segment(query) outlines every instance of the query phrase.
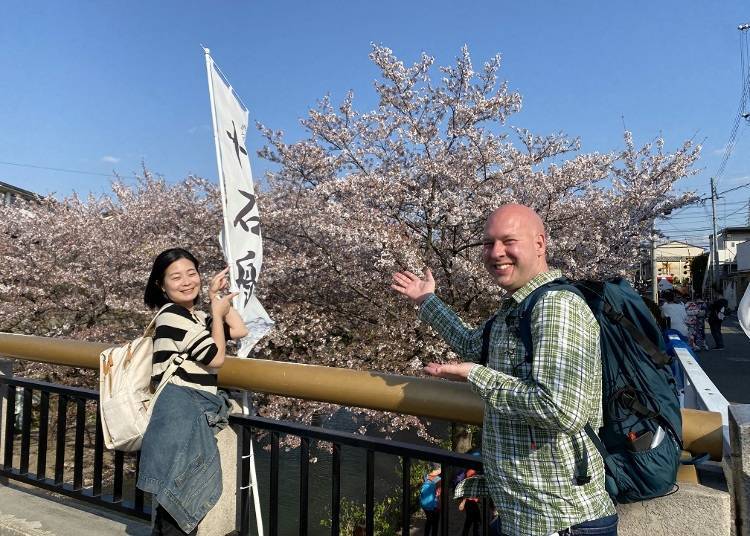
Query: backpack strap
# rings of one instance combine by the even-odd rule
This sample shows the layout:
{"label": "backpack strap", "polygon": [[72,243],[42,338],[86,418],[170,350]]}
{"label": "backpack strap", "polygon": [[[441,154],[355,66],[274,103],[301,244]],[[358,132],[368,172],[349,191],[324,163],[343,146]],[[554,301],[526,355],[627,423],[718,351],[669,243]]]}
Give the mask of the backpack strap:
{"label": "backpack strap", "polygon": [[176,373],[184,361],[184,354],[178,354],[172,361],[167,369],[164,373],[152,397],[149,407],[149,415],[154,407],[157,398]]}
{"label": "backpack strap", "polygon": [[516,317],[518,320],[518,330],[517,334],[521,340],[526,352],[526,358],[527,362],[531,363],[533,359],[533,344],[531,330],[531,315],[536,305],[549,290],[567,290],[579,296],[583,297],[580,291],[565,278],[558,278],[535,289],[525,298],[518,304],[515,316],[506,317],[506,323],[510,328],[510,324]]}
{"label": "backpack strap", "polygon": [[628,333],[642,348],[646,352],[653,362],[658,368],[662,368],[670,364],[673,359],[664,352],[626,317],[621,311],[616,310],[605,300],[603,300],[603,312],[611,321],[623,327]]}
{"label": "backpack strap", "polygon": [[[603,460],[608,473],[609,475],[617,475],[617,469],[609,454],[605,446],[589,422],[583,427],[587,435],[594,445],[597,450],[600,454]],[[587,471],[588,467],[586,467],[586,476],[588,477],[588,481],[591,481]],[[588,465],[588,460],[586,460],[586,466]]]}
{"label": "backpack strap", "polygon": [[489,354],[490,336],[492,327],[497,317],[497,313],[487,320],[484,326],[482,334],[482,346],[480,359],[479,364],[483,366],[486,366],[488,362]]}
{"label": "backpack strap", "polygon": [[[203,330],[196,330],[194,334],[191,335],[184,351],[176,355],[164,373],[151,399],[148,410],[149,416],[153,410],[157,398],[176,373],[189,354],[188,349],[201,334]],[[158,312],[160,313],[169,304],[167,304]],[[151,322],[153,324],[155,320]]]}
{"label": "backpack strap", "polygon": [[156,321],[160,314],[170,306],[173,302],[168,302],[162,306],[154,316],[147,326],[144,332],[144,336],[149,337],[153,337],[155,332],[155,327]]}
{"label": "backpack strap", "polygon": [[[526,354],[525,359],[528,363],[533,363],[533,343],[531,331],[531,315],[535,306],[546,293],[551,290],[567,290],[582,297],[582,293],[565,278],[558,278],[539,287],[531,292],[517,307],[514,317],[518,317],[518,335],[524,347]],[[589,463],[587,450],[583,448],[580,456],[577,456],[575,480],[577,485],[583,485],[590,482]],[[609,460],[604,446],[594,432],[589,423],[585,426],[588,435],[589,429],[598,442],[595,444],[605,460]],[[509,328],[514,319],[510,316],[505,318]],[[604,463],[612,464],[611,460]]]}

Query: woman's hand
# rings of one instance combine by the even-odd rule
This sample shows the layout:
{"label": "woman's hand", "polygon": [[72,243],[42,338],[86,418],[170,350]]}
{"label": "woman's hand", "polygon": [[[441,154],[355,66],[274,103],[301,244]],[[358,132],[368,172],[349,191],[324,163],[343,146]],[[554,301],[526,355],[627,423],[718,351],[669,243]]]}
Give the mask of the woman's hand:
{"label": "woman's hand", "polygon": [[222,322],[232,309],[232,299],[240,293],[234,292],[223,296],[222,298],[215,294],[211,301],[211,312],[215,322]]}
{"label": "woman's hand", "polygon": [[223,270],[215,275],[210,282],[208,291],[209,297],[212,303],[221,291],[226,289],[228,286],[228,282],[227,275],[229,271],[229,266]]}

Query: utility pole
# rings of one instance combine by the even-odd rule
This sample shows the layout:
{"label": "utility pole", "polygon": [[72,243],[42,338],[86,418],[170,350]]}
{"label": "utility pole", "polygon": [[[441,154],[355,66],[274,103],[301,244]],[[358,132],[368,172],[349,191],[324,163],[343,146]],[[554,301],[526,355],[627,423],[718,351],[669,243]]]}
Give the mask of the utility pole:
{"label": "utility pole", "polygon": [[713,255],[712,254],[713,266],[713,286],[712,297],[714,291],[718,290],[719,286],[719,274],[718,269],[719,265],[718,256],[718,247],[716,223],[716,201],[717,197],[715,181],[712,176],[710,180],[711,184],[711,194],[712,216],[712,232],[713,232],[711,244]]}

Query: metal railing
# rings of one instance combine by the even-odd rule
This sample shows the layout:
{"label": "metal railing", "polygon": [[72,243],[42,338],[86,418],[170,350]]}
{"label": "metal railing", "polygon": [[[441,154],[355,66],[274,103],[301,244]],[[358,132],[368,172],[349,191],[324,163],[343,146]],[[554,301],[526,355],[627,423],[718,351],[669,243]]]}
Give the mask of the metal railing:
{"label": "metal railing", "polygon": [[[103,445],[98,392],[90,390],[0,376],[0,385],[7,385],[7,401],[14,401],[21,392],[21,426],[17,429],[14,403],[7,403],[2,423],[4,434],[2,476],[87,502],[103,508],[135,516],[144,520],[150,520],[150,499],[134,485],[138,475],[139,453],[107,452]],[[299,459],[299,500],[296,533],[307,536],[311,519],[308,514],[310,451],[312,442],[324,443],[330,446],[331,455],[330,494],[330,535],[340,535],[342,445],[366,451],[364,534],[373,535],[375,527],[375,457],[383,455],[398,456],[401,467],[400,512],[401,534],[408,535],[414,520],[414,499],[420,492],[410,479],[413,461],[433,462],[441,465],[441,481],[440,535],[449,534],[452,505],[451,476],[459,469],[482,470],[482,463],[477,457],[434,448],[341,432],[252,416],[232,415],[229,422],[239,428],[241,460],[237,501],[241,514],[240,535],[250,535],[249,454],[253,431],[269,433],[270,465],[268,487],[269,495],[267,511],[268,535],[280,535],[279,510],[280,436],[285,435],[300,438]],[[488,535],[489,511],[487,501],[483,500],[482,534]],[[85,435],[93,429],[94,435],[90,455],[85,457]],[[66,470],[68,458],[72,451],[72,472]],[[105,475],[104,467],[112,467],[112,475]],[[90,473],[90,483],[84,485],[85,473]],[[51,461],[47,458],[50,445],[54,453]],[[50,414],[55,427],[50,434]],[[126,460],[133,468],[127,475]],[[68,435],[71,427],[73,439],[71,446]],[[76,415],[69,419],[72,409]]]}
{"label": "metal railing", "polygon": [[[3,460],[0,475],[18,481],[88,502],[104,508],[150,520],[150,511],[145,507],[144,493],[135,487],[140,453],[128,454],[119,451],[109,452],[104,449],[98,405],[99,397],[98,392],[86,389],[68,387],[44,382],[10,378],[0,375],[0,386],[7,386],[6,410],[2,424],[4,433]],[[17,391],[22,395],[21,424],[19,431],[16,426],[15,403]],[[69,414],[74,411],[73,440],[71,446],[69,439]],[[50,439],[54,440],[53,463],[48,462]],[[54,414],[54,438],[50,437],[50,413]],[[86,445],[86,435],[91,436],[93,427],[93,448]],[[72,473],[66,470],[70,464],[65,462],[72,450]],[[84,475],[90,472],[90,485],[84,485]],[[126,474],[127,466],[134,467],[132,474]],[[36,463],[31,465],[32,454]],[[38,394],[38,404],[33,403]]]}
{"label": "metal railing", "polygon": [[731,448],[729,432],[728,411],[729,403],[698,363],[695,358],[676,334],[668,335],[673,343],[675,352],[678,357],[682,383],[682,407],[687,408],[721,413],[722,422],[723,452],[725,456],[731,455]]}
{"label": "metal railing", "polygon": [[[249,510],[250,506],[249,487],[249,446],[254,431],[267,432],[270,451],[270,457],[268,509],[263,511],[267,515],[269,535],[276,536],[280,533],[279,510],[280,436],[290,435],[300,438],[299,467],[298,533],[302,536],[308,535],[310,519],[307,506],[310,487],[310,455],[312,443],[319,442],[329,446],[331,459],[330,490],[330,534],[339,535],[341,528],[341,481],[342,447],[347,446],[362,449],[366,452],[364,516],[364,534],[371,536],[375,528],[375,456],[389,455],[398,457],[400,462],[401,482],[399,502],[400,534],[408,536],[413,524],[414,503],[413,499],[419,495],[419,487],[412,487],[411,467],[415,460],[440,464],[441,470],[440,489],[440,516],[439,529],[442,536],[448,536],[452,514],[454,514],[451,484],[452,477],[458,469],[474,469],[481,472],[482,464],[478,457],[434,448],[290,423],[254,416],[231,415],[230,423],[241,428],[240,438],[242,458],[239,504],[241,521],[240,532],[243,536],[249,534]],[[487,536],[489,524],[489,507],[487,499],[482,499],[482,535]],[[320,487],[322,482],[316,481],[315,486]]]}
{"label": "metal railing", "polygon": [[[0,375],[0,388],[7,386],[5,421],[0,429],[4,431],[4,451],[1,475],[146,519],[150,516],[144,495],[131,484],[137,479],[138,457],[103,451],[98,410],[98,394],[94,391],[17,379]],[[220,386],[402,413],[481,425],[484,405],[466,384],[317,366],[248,359],[228,358],[219,375]],[[340,527],[340,449],[341,445],[364,449],[367,459],[365,481],[365,534],[374,534],[375,498],[373,492],[375,456],[396,455],[402,465],[401,506],[401,533],[407,535],[412,513],[405,505],[415,493],[405,476],[415,459],[443,464],[441,533],[447,534],[451,513],[451,493],[447,487],[453,467],[482,467],[476,458],[441,450],[254,417],[233,415],[230,421],[241,428],[239,447],[243,454],[238,498],[244,534],[248,533],[248,456],[253,431],[269,434],[271,455],[268,487],[270,494],[268,509],[271,534],[278,534],[278,500],[274,499],[279,490],[279,435],[284,434],[300,437],[299,534],[307,534],[308,522],[306,507],[309,484],[309,450],[311,442],[323,442],[331,447],[331,534],[337,534]],[[97,369],[99,352],[107,345],[0,333],[0,355],[22,359]],[[54,478],[47,478],[46,452],[49,435],[48,422],[51,408],[57,409]],[[92,485],[85,486],[85,431],[93,421],[95,430]],[[75,408],[72,478],[65,477],[66,439],[69,409]],[[23,392],[20,433],[16,431],[13,411],[16,389]],[[112,456],[113,474],[105,487],[104,469],[106,456]],[[687,375],[697,392],[697,374],[685,366],[691,364],[679,356]],[[32,438],[37,442],[36,474],[30,472]],[[688,419],[701,419],[698,415],[683,412],[685,436],[691,426]],[[33,403],[35,391],[41,396],[37,409]],[[126,474],[126,461],[133,467],[133,473]],[[35,435],[33,422],[39,422]]]}

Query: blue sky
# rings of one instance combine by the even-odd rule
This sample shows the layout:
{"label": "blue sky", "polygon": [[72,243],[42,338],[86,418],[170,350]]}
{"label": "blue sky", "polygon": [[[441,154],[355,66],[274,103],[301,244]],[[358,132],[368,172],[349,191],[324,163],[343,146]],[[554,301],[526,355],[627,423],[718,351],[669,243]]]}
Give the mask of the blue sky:
{"label": "blue sky", "polygon": [[[533,2],[359,1],[283,2],[107,1],[7,2],[0,24],[0,180],[42,193],[106,193],[112,171],[131,178],[144,160],[148,168],[175,182],[191,173],[215,180],[216,170],[204,59],[199,43],[207,45],[256,120],[287,133],[290,142],[302,136],[298,121],[327,92],[337,103],[351,88],[359,109],[369,109],[376,99],[371,85],[378,73],[367,57],[372,42],[385,44],[407,63],[416,60],[422,51],[434,56],[438,65],[451,64],[466,43],[476,66],[499,51],[504,57],[501,77],[524,96],[523,110],[509,122],[540,134],[561,131],[581,138],[584,151],[608,151],[622,147],[623,120],[639,144],[662,134],[669,150],[691,137],[705,144],[698,177],[683,182],[680,188],[708,192],[708,177],[716,172],[735,117],[741,90],[739,23],[750,21],[750,9],[740,1],[704,2]],[[747,127],[743,120],[734,153],[719,183],[720,191],[750,182]],[[698,207],[680,212],[661,228],[671,237],[699,241],[709,223],[704,208]],[[719,202],[720,225],[743,223],[747,213],[742,204],[750,195],[749,188],[734,191]],[[253,154],[263,143],[256,131],[250,129],[248,143],[256,178],[269,168]],[[79,170],[103,175],[57,172],[7,163]]]}

